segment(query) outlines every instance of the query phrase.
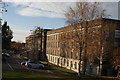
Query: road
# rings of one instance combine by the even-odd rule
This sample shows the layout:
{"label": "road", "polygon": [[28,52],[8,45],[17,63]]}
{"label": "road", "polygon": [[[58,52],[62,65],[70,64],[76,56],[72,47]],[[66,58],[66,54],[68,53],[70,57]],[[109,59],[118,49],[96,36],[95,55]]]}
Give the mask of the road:
{"label": "road", "polygon": [[23,60],[19,59],[16,55],[13,55],[7,58],[6,59],[6,60],[2,62],[2,71],[8,71],[6,70],[13,71],[17,71],[30,72],[51,72],[48,70],[34,69],[29,68],[24,66],[20,64]]}
{"label": "road", "polygon": [[20,59],[15,56],[17,55],[12,55],[14,56],[11,56],[5,59],[6,60],[2,62],[2,71],[10,70],[13,71],[25,71],[23,72],[28,71],[26,72],[30,71],[29,72],[35,71],[33,70],[21,65],[20,62],[21,64],[21,60]]}

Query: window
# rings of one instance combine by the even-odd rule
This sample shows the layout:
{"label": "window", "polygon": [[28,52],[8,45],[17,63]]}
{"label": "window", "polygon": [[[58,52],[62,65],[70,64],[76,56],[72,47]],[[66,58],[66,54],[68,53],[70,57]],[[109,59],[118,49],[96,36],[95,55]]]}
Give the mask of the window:
{"label": "window", "polygon": [[119,22],[116,26],[116,29],[120,30],[120,25]]}
{"label": "window", "polygon": [[51,62],[52,60],[52,55],[51,57]]}
{"label": "window", "polygon": [[66,62],[66,59],[64,59],[64,66]]}
{"label": "window", "polygon": [[54,61],[54,56],[53,58],[53,63]]}
{"label": "window", "polygon": [[73,67],[73,62],[71,60],[71,67]]}
{"label": "window", "polygon": [[76,59],[78,59],[78,51],[76,54]]}
{"label": "window", "polygon": [[69,60],[67,60],[67,66],[69,66]]}
{"label": "window", "polygon": [[77,62],[75,62],[75,63],[74,66],[75,64],[75,69],[77,69]]}
{"label": "window", "polygon": [[58,47],[60,47],[60,42],[58,42]]}
{"label": "window", "polygon": [[72,58],[72,51],[70,54],[70,58]]}
{"label": "window", "polygon": [[120,38],[120,30],[115,30],[115,38]]}

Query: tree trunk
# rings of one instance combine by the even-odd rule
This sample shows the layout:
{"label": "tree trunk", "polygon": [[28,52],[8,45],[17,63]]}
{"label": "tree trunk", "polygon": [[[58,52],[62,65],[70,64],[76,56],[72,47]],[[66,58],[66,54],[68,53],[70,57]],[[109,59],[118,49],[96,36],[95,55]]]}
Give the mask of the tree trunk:
{"label": "tree trunk", "polygon": [[82,58],[81,60],[82,50],[82,45],[80,48],[80,54],[79,61],[78,74],[79,78],[82,78],[81,73],[81,64]]}
{"label": "tree trunk", "polygon": [[100,58],[99,69],[99,76],[103,75],[102,74],[102,56],[100,54]]}
{"label": "tree trunk", "polygon": [[84,59],[83,64],[84,68],[83,69],[83,75],[85,75],[86,71],[86,59]]}
{"label": "tree trunk", "polygon": [[80,79],[81,77],[81,70],[80,72],[81,65],[81,61],[79,61],[79,63],[78,67],[79,65],[78,70],[78,75]]}

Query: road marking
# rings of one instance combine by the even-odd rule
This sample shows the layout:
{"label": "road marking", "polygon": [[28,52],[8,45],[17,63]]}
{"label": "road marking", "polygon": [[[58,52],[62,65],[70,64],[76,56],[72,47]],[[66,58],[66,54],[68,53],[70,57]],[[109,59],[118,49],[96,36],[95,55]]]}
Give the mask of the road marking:
{"label": "road marking", "polygon": [[7,62],[6,62],[11,69],[11,70],[15,71],[14,70],[11,65]]}

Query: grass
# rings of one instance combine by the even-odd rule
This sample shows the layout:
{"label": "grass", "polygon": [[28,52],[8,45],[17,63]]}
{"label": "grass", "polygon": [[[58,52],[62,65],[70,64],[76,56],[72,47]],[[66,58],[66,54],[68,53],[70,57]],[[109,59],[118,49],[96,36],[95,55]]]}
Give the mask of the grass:
{"label": "grass", "polygon": [[[64,78],[76,78],[74,77],[73,77],[73,73],[77,74],[76,73],[67,69],[63,68],[50,64],[51,65],[49,65],[46,67],[47,69],[43,71],[39,72],[22,72],[18,71],[20,72],[16,71],[3,71],[3,78],[46,78],[44,79],[49,78],[55,78],[59,79]],[[75,75],[76,76],[77,78],[77,75]]]}
{"label": "grass", "polygon": [[77,73],[65,68],[60,67],[55,65],[49,64],[49,65],[48,69],[53,70],[57,72],[59,72],[65,74],[73,74],[77,75]]}
{"label": "grass", "polygon": [[[39,72],[25,72],[11,71],[7,71],[3,72],[3,78],[59,78],[59,76],[48,74],[50,73],[41,72],[37,73]],[[46,75],[47,75],[47,76],[46,77]]]}
{"label": "grass", "polygon": [[54,70],[59,72],[72,73],[77,73],[75,72],[74,72],[68,69],[60,67],[61,66],[54,65],[49,63],[49,66],[48,63],[49,62],[43,61],[39,61],[39,63],[41,63],[45,65],[48,65],[46,68],[52,70]]}
{"label": "grass", "polygon": [[26,79],[31,80],[120,80],[117,78],[99,78],[93,77],[85,76],[81,79],[80,79],[76,77],[77,78],[70,76],[66,76],[66,77],[63,75],[59,75],[56,73],[57,74],[53,73],[41,72],[30,72],[32,73],[28,72],[24,72],[10,71],[7,71],[3,72],[3,80],[7,79],[6,80],[12,79],[10,80],[18,80],[19,79],[24,80],[28,80]]}
{"label": "grass", "polygon": [[38,62],[43,64],[46,65],[49,63],[45,61],[38,61]]}
{"label": "grass", "polygon": [[3,79],[1,80],[11,80],[9,79],[14,80],[19,80],[17,79],[24,80],[28,80],[26,79],[31,80],[120,80],[117,78],[112,77],[114,78],[111,77],[96,77],[92,76],[94,77],[88,76],[82,76],[82,79],[79,79],[77,75],[78,74],[70,70],[60,67],[59,67],[51,64],[47,66],[47,70],[42,71],[38,72],[29,72],[15,71],[3,71]]}

